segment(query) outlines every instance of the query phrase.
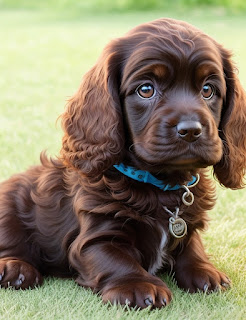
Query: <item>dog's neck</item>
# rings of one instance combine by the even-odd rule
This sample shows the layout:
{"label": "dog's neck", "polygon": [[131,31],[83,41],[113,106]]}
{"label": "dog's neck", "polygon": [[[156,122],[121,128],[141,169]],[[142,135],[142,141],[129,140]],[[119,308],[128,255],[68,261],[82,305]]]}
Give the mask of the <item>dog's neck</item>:
{"label": "dog's neck", "polygon": [[[181,189],[183,185],[179,184],[174,185],[164,183],[162,180],[160,180],[153,175],[147,171],[143,170],[139,170],[132,166],[128,166],[121,163],[119,164],[114,166],[118,171],[134,180],[145,183],[151,184],[155,186],[164,191],[170,191],[177,190]],[[192,186],[197,183],[198,177],[199,176],[192,176],[192,180],[190,181],[186,181],[185,184],[187,186]]]}

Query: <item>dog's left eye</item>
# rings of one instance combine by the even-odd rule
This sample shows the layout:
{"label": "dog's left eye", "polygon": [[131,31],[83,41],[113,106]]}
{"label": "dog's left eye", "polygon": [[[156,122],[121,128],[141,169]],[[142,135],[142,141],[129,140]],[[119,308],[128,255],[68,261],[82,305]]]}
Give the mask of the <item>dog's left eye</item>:
{"label": "dog's left eye", "polygon": [[137,87],[136,91],[139,96],[140,97],[144,99],[148,99],[153,97],[155,95],[156,91],[153,85],[148,83],[141,85],[138,87]]}
{"label": "dog's left eye", "polygon": [[213,97],[215,92],[214,87],[210,84],[205,84],[203,87],[201,92],[202,96],[205,100],[209,100]]}

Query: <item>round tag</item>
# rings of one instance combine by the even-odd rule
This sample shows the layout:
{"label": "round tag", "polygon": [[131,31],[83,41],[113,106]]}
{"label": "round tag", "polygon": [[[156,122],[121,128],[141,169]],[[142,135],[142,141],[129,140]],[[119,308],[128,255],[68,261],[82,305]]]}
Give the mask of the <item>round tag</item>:
{"label": "round tag", "polygon": [[174,217],[170,217],[169,220],[169,229],[171,234],[176,238],[181,238],[185,236],[187,232],[187,225],[185,221],[181,218],[179,218],[175,219]]}

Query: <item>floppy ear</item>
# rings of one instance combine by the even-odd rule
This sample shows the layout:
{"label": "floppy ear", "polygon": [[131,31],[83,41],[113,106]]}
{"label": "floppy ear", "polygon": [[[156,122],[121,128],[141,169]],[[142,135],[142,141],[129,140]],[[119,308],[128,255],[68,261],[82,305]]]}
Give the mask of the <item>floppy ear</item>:
{"label": "floppy ear", "polygon": [[236,69],[231,61],[231,54],[223,48],[221,48],[224,67],[224,71],[227,88],[227,93],[222,112],[222,118],[220,124],[220,136],[223,142],[223,156],[220,162],[214,167],[214,171],[221,184],[222,184],[226,187],[233,189],[237,189],[242,188],[245,184],[244,178],[246,169],[246,94],[240,83],[236,73]]}
{"label": "floppy ear", "polygon": [[61,117],[61,123],[64,131],[63,142],[61,152],[61,157],[65,165],[80,170],[81,173],[89,177],[97,177],[114,164],[120,161],[124,146],[123,128],[120,101],[118,92],[119,84],[119,70],[120,58],[113,50],[110,45],[105,48],[97,63],[84,77],[78,91],[69,101],[66,109],[64,113]]}

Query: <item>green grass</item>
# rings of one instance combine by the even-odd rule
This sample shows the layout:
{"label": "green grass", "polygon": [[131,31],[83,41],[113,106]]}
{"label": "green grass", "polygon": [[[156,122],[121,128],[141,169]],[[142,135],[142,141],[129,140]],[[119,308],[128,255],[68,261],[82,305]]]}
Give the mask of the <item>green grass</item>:
{"label": "green grass", "polygon": [[[233,51],[240,73],[241,81],[246,88],[246,42],[245,38],[246,16],[228,16],[223,10],[211,11],[197,10],[191,11],[135,13],[106,15],[93,14],[83,16],[51,12],[20,11],[0,11],[0,44],[1,48],[0,61],[0,181],[14,173],[25,170],[30,165],[38,163],[40,150],[47,149],[50,155],[56,155],[60,149],[61,133],[59,125],[55,125],[56,118],[63,111],[66,99],[74,93],[78,86],[82,76],[95,62],[104,45],[112,38],[121,35],[136,24],[163,16],[167,16],[186,20],[201,28]],[[232,280],[233,286],[228,292],[208,295],[200,294],[190,295],[178,289],[172,279],[164,277],[173,292],[174,298],[171,306],[159,311],[136,311],[102,304],[100,298],[94,295],[88,290],[76,286],[72,280],[46,279],[44,285],[38,289],[24,291],[0,290],[0,319],[108,319],[170,319],[192,319],[246,319],[246,214],[245,204],[246,190],[234,191],[219,189],[218,206],[210,213],[211,219],[210,227],[203,237],[207,250],[216,266],[226,272]]]}

